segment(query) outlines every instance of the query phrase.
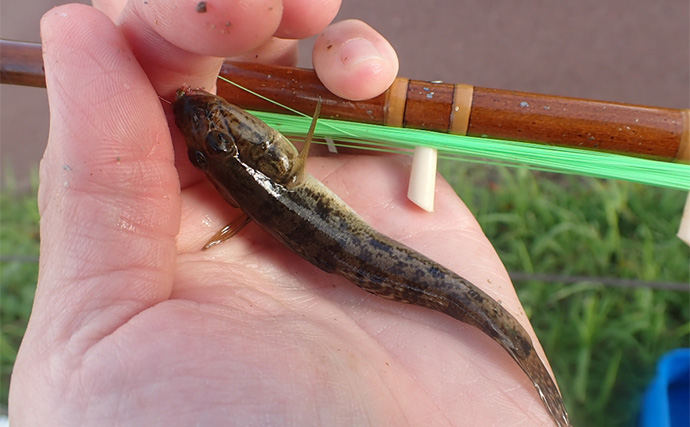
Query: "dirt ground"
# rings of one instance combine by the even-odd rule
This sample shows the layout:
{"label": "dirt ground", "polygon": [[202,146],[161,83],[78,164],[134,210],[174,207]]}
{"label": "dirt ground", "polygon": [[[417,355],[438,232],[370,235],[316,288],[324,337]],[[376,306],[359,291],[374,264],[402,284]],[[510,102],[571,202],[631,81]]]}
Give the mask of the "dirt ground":
{"label": "dirt ground", "polygon": [[[556,2],[544,0],[503,1],[459,0],[408,1],[394,0],[344,0],[338,19],[358,18],[368,22],[392,42],[399,54],[401,62],[400,75],[411,78],[473,84],[479,86],[678,108],[690,108],[690,2],[683,0],[652,2],[637,0],[582,0],[575,2]],[[22,187],[27,188],[29,172],[38,166],[48,136],[48,111],[45,90],[3,85],[0,89],[0,153],[3,183],[10,166]],[[43,12],[62,2],[58,0],[1,0],[0,37],[18,40],[39,41],[38,24]],[[308,41],[300,55],[301,66],[309,67],[310,49]]]}

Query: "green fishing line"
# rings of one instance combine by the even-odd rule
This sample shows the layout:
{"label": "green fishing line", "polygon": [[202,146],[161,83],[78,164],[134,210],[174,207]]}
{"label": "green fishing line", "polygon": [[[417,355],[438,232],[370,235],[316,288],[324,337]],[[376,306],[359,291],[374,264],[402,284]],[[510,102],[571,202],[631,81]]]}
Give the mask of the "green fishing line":
{"label": "green fishing line", "polygon": [[[413,147],[422,146],[438,149],[439,157],[487,163],[496,163],[545,171],[627,181],[682,190],[690,190],[690,165],[647,159],[591,150],[457,135],[413,129],[400,128],[327,119],[319,119],[315,133],[320,138],[332,138],[339,145],[389,152],[412,152]],[[251,111],[252,113],[285,135],[305,135],[309,128],[311,118],[272,113]]]}

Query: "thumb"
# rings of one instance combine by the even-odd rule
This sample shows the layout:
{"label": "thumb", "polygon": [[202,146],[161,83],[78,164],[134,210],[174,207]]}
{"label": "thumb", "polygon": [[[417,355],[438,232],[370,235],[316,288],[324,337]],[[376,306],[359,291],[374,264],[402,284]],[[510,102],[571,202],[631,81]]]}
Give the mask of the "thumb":
{"label": "thumb", "polygon": [[90,7],[75,4],[53,8],[41,20],[46,77],[51,116],[49,141],[40,168],[39,209],[41,216],[41,258],[36,298],[28,338],[37,340],[33,344],[47,346],[84,331],[90,343],[106,335],[143,309],[167,298],[172,287],[176,249],[175,239],[180,223],[179,181],[174,167],[171,137],[159,99],[121,34],[104,14]]}

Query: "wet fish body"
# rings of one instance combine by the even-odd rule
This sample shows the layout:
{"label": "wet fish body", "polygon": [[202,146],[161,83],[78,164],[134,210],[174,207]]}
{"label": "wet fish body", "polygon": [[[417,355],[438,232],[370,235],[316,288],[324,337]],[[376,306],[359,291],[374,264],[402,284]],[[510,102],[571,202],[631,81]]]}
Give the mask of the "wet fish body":
{"label": "wet fish body", "polygon": [[176,122],[187,140],[190,160],[203,171],[229,204],[241,209],[252,220],[294,252],[324,271],[340,275],[367,291],[382,297],[439,311],[481,330],[504,348],[520,366],[532,381],[557,426],[570,426],[561,395],[551,376],[535,351],[529,335],[515,318],[487,294],[465,279],[414,250],[376,231],[322,183],[304,172],[304,159],[286,138],[252,115],[207,92],[182,88],[172,106]]}

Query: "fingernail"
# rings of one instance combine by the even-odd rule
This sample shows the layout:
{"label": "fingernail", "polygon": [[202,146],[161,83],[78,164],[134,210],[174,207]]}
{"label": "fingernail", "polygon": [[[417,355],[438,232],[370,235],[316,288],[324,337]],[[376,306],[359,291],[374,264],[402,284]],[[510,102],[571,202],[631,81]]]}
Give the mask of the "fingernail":
{"label": "fingernail", "polygon": [[353,38],[343,44],[340,49],[340,57],[345,69],[349,69],[365,61],[374,60],[383,60],[383,57],[371,41],[363,38]]}

